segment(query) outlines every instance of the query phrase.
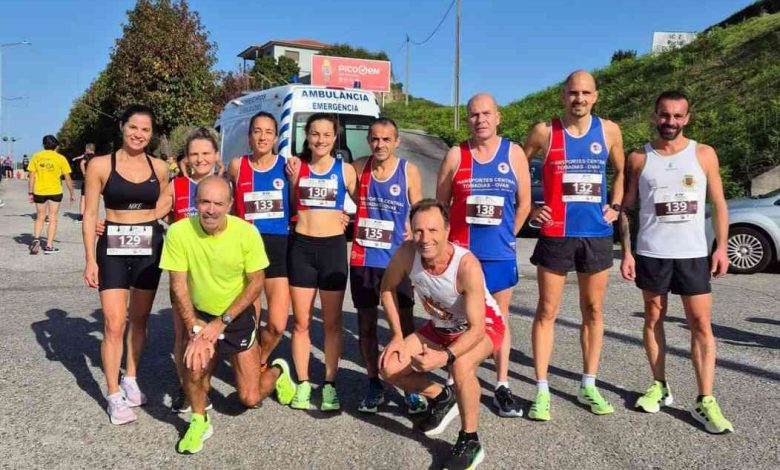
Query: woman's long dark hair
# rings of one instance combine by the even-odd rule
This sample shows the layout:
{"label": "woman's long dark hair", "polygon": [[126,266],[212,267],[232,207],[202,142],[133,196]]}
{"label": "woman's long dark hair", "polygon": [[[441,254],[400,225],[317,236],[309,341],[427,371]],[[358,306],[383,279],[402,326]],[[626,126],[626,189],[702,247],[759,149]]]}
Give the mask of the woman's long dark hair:
{"label": "woman's long dark hair", "polygon": [[[331,113],[315,113],[308,118],[305,125],[305,133],[308,134],[312,123],[319,120],[323,120],[331,122],[333,126],[335,136],[338,137],[340,128],[337,116]],[[298,156],[303,161],[309,163],[312,159],[312,154],[308,144],[308,138],[304,142],[302,153]],[[335,149],[335,141],[334,143],[334,151]]]}

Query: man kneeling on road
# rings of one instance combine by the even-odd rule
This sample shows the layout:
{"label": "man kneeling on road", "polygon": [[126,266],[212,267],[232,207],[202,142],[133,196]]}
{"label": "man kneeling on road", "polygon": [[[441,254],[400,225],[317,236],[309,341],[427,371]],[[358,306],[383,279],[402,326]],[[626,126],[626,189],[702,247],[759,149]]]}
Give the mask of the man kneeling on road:
{"label": "man kneeling on road", "polygon": [[177,446],[178,453],[189,454],[200,452],[204,441],[212,435],[213,429],[205,411],[212,370],[217,362],[216,350],[229,355],[234,369],[239,399],[248,408],[257,407],[275,388],[280,403],[289,403],[295,391],[287,363],[279,358],[264,373],[260,373],[260,352],[256,336],[257,328],[253,303],[261,291],[264,279],[263,269],[270,265],[260,236],[254,227],[227,213],[232,205],[231,191],[225,179],[214,176],[206,178],[198,184],[196,196],[198,215],[176,222],[168,229],[160,266],[170,272],[171,298],[179,317],[190,337],[184,353],[185,368],[184,386],[193,411],[188,430]]}
{"label": "man kneeling on road", "polygon": [[[410,214],[413,240],[405,242],[394,255],[384,275],[381,290],[382,303],[394,336],[380,358],[381,373],[385,380],[409,392],[417,392],[429,398],[431,403],[428,416],[419,424],[419,429],[429,436],[440,434],[455,417],[460,413],[462,429],[444,468],[475,468],[484,458],[484,452],[477,435],[480,389],[476,371],[480,364],[502,345],[505,325],[497,303],[487,291],[479,261],[466,249],[448,242],[449,228],[448,207],[442,202],[425,198],[412,207]],[[423,306],[433,319],[404,339],[400,323],[396,289],[408,274]],[[439,385],[426,376],[427,372],[447,366],[455,382],[455,390]]]}

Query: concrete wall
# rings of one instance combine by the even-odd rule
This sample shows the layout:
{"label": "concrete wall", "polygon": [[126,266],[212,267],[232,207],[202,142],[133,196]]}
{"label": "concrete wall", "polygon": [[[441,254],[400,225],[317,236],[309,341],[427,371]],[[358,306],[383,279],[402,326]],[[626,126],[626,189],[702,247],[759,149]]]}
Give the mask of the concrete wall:
{"label": "concrete wall", "polygon": [[762,195],[780,188],[780,166],[778,166],[773,169],[766,172],[756,177],[751,180],[751,195],[754,196]]}
{"label": "concrete wall", "polygon": [[273,45],[273,55],[274,59],[285,56],[285,51],[293,51],[299,53],[298,65],[300,69],[300,77],[311,75],[311,59],[312,55],[316,54],[316,51],[310,49],[306,49],[287,46],[279,45]]}

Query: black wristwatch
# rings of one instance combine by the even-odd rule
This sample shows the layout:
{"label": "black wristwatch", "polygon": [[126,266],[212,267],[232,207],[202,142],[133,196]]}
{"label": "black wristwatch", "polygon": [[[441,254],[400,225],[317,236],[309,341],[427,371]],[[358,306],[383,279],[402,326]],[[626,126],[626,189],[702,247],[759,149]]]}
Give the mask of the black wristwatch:
{"label": "black wristwatch", "polygon": [[451,366],[454,362],[456,359],[456,357],[452,351],[448,348],[446,348],[446,352],[448,356],[447,362],[447,366]]}
{"label": "black wristwatch", "polygon": [[621,204],[620,204],[614,203],[616,204],[612,204],[610,207],[617,212],[621,212],[622,208]]}
{"label": "black wristwatch", "polygon": [[227,326],[231,324],[233,320],[233,317],[228,313],[223,313],[220,317],[220,318],[223,323],[223,324]]}

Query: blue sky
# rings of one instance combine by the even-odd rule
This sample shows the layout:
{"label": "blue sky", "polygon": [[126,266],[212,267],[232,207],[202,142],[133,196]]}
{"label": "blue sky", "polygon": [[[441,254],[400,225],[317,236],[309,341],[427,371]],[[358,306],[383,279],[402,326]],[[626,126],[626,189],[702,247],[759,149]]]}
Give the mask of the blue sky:
{"label": "blue sky", "polygon": [[[461,21],[461,97],[466,97],[478,91],[491,91],[502,105],[555,83],[576,68],[594,69],[606,66],[616,49],[637,49],[641,55],[650,49],[653,31],[699,31],[750,4],[753,0],[680,0],[673,2],[654,2],[647,0],[494,0],[462,0]],[[39,151],[42,135],[57,133],[72,103],[107,64],[112,46],[121,34],[127,11],[135,5],[134,0],[0,0],[0,44],[28,40],[33,46],[3,48],[2,94],[5,98],[28,97],[3,103],[4,134],[17,137],[15,155]],[[241,61],[235,56],[248,46],[272,39],[310,38],[326,42],[344,42],[374,50],[385,50],[391,57],[397,80],[404,78],[405,52],[402,46],[406,33],[419,42],[429,35],[448,7],[450,0],[398,0],[381,2],[369,0],[294,1],[288,0],[190,0],[191,8],[198,11],[212,41],[217,43],[218,70],[236,69]],[[411,94],[443,103],[451,103],[454,53],[454,9],[436,35],[427,44],[411,48]]]}

